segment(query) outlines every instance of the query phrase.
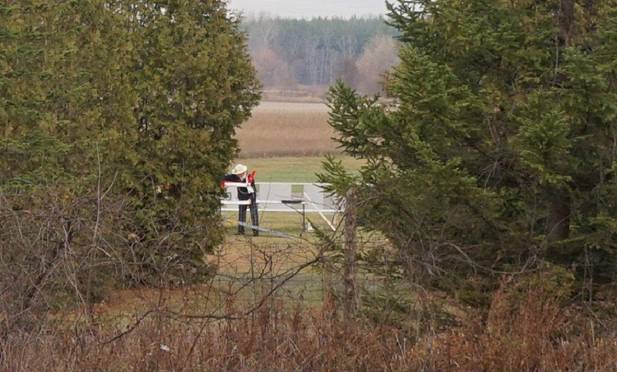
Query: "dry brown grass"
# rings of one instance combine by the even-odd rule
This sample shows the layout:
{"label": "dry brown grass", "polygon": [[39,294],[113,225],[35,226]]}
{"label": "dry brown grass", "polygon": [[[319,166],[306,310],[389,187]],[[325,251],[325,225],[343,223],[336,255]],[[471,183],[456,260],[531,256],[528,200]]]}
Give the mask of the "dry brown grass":
{"label": "dry brown grass", "polygon": [[[401,329],[363,319],[345,320],[332,300],[327,300],[320,310],[291,306],[280,301],[270,302],[255,313],[239,320],[194,320],[168,315],[162,310],[152,312],[132,331],[110,343],[104,342],[127,328],[93,323],[87,326],[48,328],[40,332],[9,334],[0,345],[0,370],[5,371],[322,371],[611,371],[617,370],[617,337],[609,327],[601,331],[594,328],[598,323],[573,306],[563,305],[543,289],[531,289],[522,296],[501,290],[495,294],[488,317],[439,332],[429,332],[418,339]],[[235,304],[229,303],[226,310],[231,311]]]}
{"label": "dry brown grass", "polygon": [[337,152],[336,143],[330,139],[334,133],[327,123],[328,117],[327,107],[323,103],[270,102],[265,101],[253,113],[253,117],[238,130],[237,137],[241,151],[240,157],[296,156],[311,156]]}

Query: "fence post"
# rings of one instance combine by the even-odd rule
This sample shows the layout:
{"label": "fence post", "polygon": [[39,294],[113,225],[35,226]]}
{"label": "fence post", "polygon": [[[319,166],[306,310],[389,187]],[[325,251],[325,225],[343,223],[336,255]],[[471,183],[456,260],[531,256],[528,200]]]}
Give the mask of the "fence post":
{"label": "fence post", "polygon": [[306,207],[305,202],[302,202],[302,227],[301,234],[300,233],[301,237],[305,231],[306,233],[307,228],[306,223]]}
{"label": "fence post", "polygon": [[345,260],[343,277],[344,289],[344,302],[346,317],[351,318],[355,313],[357,309],[357,294],[356,271],[357,241],[356,233],[357,223],[357,194],[355,188],[352,187],[347,193],[346,198],[344,218],[344,242]]}

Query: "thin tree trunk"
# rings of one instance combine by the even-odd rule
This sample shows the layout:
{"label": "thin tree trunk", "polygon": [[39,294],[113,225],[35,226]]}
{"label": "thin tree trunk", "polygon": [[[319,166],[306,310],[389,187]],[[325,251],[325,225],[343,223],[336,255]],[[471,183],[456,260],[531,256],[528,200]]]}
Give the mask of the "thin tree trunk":
{"label": "thin tree trunk", "polygon": [[356,236],[357,220],[356,203],[357,203],[355,190],[352,187],[347,194],[346,199],[345,222],[345,260],[344,275],[343,279],[345,288],[345,312],[347,317],[350,318],[354,315],[357,309],[357,299],[356,268],[357,242]]}
{"label": "thin tree trunk", "polygon": [[[570,225],[571,201],[567,190],[561,188],[555,189],[549,188],[549,209],[547,238],[549,242],[553,242],[563,240],[568,238],[570,234]],[[560,50],[570,45],[573,35],[574,13],[575,0],[561,0],[560,5],[559,19],[560,33]],[[555,80],[559,82],[566,77],[560,76]]]}
{"label": "thin tree trunk", "polygon": [[561,0],[560,8],[559,20],[561,37],[566,46],[569,46],[573,35],[574,13],[575,0]]}
{"label": "thin tree trunk", "polygon": [[550,205],[548,223],[548,231],[547,235],[549,242],[554,242],[566,239],[570,236],[570,225],[571,203],[570,196],[566,190],[552,190],[550,198]]}

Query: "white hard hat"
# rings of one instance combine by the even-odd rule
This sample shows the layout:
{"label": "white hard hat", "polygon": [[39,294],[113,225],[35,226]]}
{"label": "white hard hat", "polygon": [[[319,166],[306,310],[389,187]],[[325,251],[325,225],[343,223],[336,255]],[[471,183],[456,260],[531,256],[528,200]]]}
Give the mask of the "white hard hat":
{"label": "white hard hat", "polygon": [[242,164],[238,164],[232,169],[231,173],[237,175],[243,174],[243,173],[247,172],[248,169],[247,166],[246,166]]}

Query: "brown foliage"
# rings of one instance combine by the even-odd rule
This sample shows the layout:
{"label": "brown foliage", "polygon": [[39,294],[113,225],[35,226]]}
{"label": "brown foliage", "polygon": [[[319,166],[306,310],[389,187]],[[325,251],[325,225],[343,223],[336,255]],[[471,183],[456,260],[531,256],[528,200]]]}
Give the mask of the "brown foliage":
{"label": "brown foliage", "polygon": [[275,51],[270,48],[264,48],[254,52],[252,57],[255,67],[258,72],[258,76],[261,81],[269,85],[285,89],[291,89],[296,88],[298,84],[294,77],[289,65],[288,65],[277,55]]}
{"label": "brown foliage", "polygon": [[393,38],[385,36],[375,36],[365,47],[363,55],[356,61],[359,78],[355,87],[364,94],[374,94],[383,93],[383,85],[386,74],[390,69],[398,63],[398,46]]}
{"label": "brown foliage", "polygon": [[617,339],[613,329],[607,328],[602,336],[597,337],[596,332],[597,323],[578,306],[561,304],[560,297],[555,295],[553,291],[545,287],[537,286],[512,285],[504,281],[500,289],[494,294],[486,320],[471,322],[461,329],[452,329],[435,337],[428,337],[417,344],[407,357],[416,361],[415,368],[423,370],[494,371],[606,371],[617,370]]}

